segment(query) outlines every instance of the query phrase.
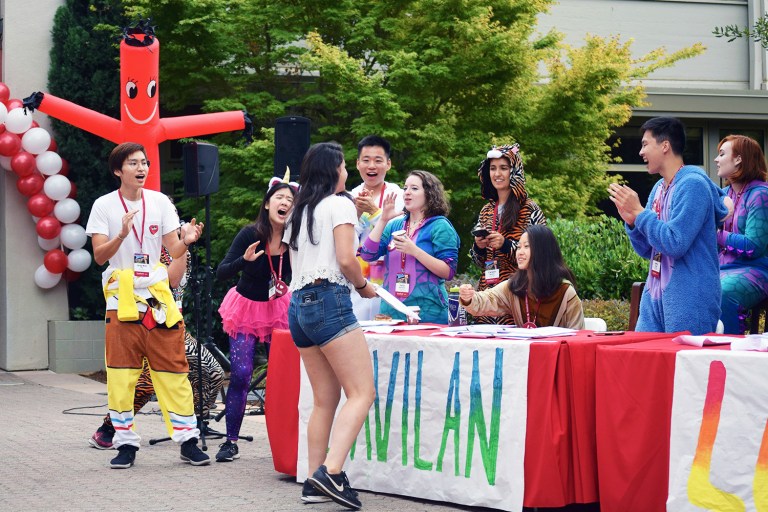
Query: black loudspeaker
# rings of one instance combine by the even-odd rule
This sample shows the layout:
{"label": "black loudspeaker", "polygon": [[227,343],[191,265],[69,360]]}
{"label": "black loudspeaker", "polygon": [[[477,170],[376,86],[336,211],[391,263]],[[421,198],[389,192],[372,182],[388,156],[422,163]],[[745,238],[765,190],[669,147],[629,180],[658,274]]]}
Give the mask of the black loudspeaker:
{"label": "black loudspeaker", "polygon": [[216,145],[206,143],[193,142],[183,145],[184,181],[185,195],[194,197],[205,196],[219,191],[219,168],[218,149]]}
{"label": "black loudspeaker", "polygon": [[291,170],[291,181],[298,181],[301,163],[310,145],[310,119],[297,116],[288,116],[276,119],[275,135],[274,176],[284,177],[287,165]]}

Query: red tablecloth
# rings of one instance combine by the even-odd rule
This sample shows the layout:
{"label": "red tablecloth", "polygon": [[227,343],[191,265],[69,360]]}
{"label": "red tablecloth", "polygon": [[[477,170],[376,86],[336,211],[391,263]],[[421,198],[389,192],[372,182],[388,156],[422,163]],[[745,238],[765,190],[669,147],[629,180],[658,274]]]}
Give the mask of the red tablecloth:
{"label": "red tablecloth", "polygon": [[[668,490],[671,417],[676,353],[681,350],[701,350],[696,347],[676,344],[668,338],[620,346],[601,346],[597,348],[596,387],[596,407],[597,461],[601,512],[665,512]],[[728,345],[706,347],[728,351]]]}
{"label": "red tablecloth", "polygon": [[[561,507],[571,503],[589,503],[599,501],[595,425],[595,382],[596,348],[601,345],[616,345],[635,343],[668,335],[653,333],[628,332],[617,336],[598,336],[584,330],[575,336],[556,338],[558,342],[538,342],[531,345],[528,380],[528,402],[525,459],[525,490],[524,505],[528,507]],[[277,330],[273,333],[268,369],[265,410],[268,433],[276,471],[291,475],[296,475],[298,436],[298,403],[300,380],[298,351],[292,341],[289,332]],[[407,336],[419,335],[420,331],[408,331]],[[431,331],[422,331],[427,337]]]}

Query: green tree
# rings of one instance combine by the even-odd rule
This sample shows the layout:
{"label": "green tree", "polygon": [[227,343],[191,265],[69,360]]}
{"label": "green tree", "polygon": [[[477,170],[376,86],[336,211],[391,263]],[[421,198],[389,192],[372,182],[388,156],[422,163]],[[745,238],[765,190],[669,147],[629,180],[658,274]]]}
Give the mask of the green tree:
{"label": "green tree", "polygon": [[[119,52],[117,34],[110,28],[123,22],[120,0],[68,0],[56,11],[52,33],[51,61],[47,87],[51,94],[104,114],[119,117]],[[114,182],[108,174],[105,161],[114,144],[70,125],[51,118],[59,153],[70,165],[69,178],[77,187],[77,199],[81,209],[80,221],[84,224],[88,217],[94,199],[115,188]],[[103,294],[101,290],[101,269],[94,264],[75,281],[69,284],[68,290],[70,310],[78,309],[78,316],[92,318],[103,317]]]}
{"label": "green tree", "polygon": [[768,49],[768,14],[764,14],[763,16],[757,19],[753,28],[736,25],[730,25],[722,27],[715,27],[713,34],[717,37],[724,37],[728,38],[728,43],[740,38],[748,38],[756,42],[761,44],[764,48]]}
{"label": "green tree", "polygon": [[[212,197],[213,263],[219,262],[237,229],[254,217],[272,168],[274,118],[284,115],[303,115],[312,119],[312,141],[335,139],[345,146],[351,169],[357,140],[375,132],[389,138],[394,146],[392,180],[402,180],[409,170],[420,168],[433,172],[443,180],[452,204],[451,220],[463,238],[461,270],[468,262],[469,232],[481,205],[476,170],[490,145],[515,141],[521,144],[531,194],[549,217],[579,218],[596,213],[595,202],[604,198],[611,150],[605,143],[612,131],[630,119],[632,108],[642,106],[645,93],[640,81],[652,71],[703,51],[699,44],[670,54],[660,49],[633,60],[629,44],[614,38],[589,37],[578,49],[562,44],[560,33],[536,34],[536,18],[553,4],[555,0],[318,0],[311,2],[290,0],[123,0],[128,17],[151,16],[161,43],[162,106],[167,115],[196,110],[215,111],[246,108],[255,119],[257,141],[246,148],[235,133],[208,138],[219,146],[221,157],[221,191]],[[179,207],[186,215],[201,216],[202,201],[186,200]],[[352,171],[349,186],[360,180]]]}

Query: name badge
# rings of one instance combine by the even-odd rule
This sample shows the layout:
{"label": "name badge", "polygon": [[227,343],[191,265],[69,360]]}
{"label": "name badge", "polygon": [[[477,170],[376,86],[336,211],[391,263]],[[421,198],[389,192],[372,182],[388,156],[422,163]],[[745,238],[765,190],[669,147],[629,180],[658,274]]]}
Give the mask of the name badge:
{"label": "name badge", "polygon": [[661,274],[661,261],[662,257],[661,253],[656,253],[653,258],[651,262],[651,276],[655,278],[660,278]]}
{"label": "name badge", "polygon": [[395,291],[395,295],[401,298],[408,297],[410,288],[409,281],[409,274],[403,273],[398,273],[396,276]]}
{"label": "name badge", "polygon": [[151,268],[149,262],[149,255],[145,253],[134,253],[134,277],[149,277]]}
{"label": "name badge", "polygon": [[497,260],[492,260],[485,262],[485,269],[484,276],[487,284],[492,285],[498,283],[500,276],[500,271]]}

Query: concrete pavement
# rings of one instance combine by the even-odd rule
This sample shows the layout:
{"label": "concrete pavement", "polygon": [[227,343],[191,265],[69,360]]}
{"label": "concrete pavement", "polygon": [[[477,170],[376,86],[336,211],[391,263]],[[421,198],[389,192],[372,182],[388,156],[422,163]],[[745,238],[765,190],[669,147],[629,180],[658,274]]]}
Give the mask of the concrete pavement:
{"label": "concrete pavement", "polygon": [[[0,370],[0,511],[99,511],[114,507],[122,512],[225,510],[331,512],[345,509],[333,503],[305,505],[300,501],[301,487],[294,479],[274,471],[263,416],[246,415],[241,432],[255,437],[252,443],[239,441],[241,459],[228,463],[212,463],[208,466],[194,467],[179,460],[179,447],[170,441],[149,446],[148,439],[164,437],[166,433],[157,402],[150,402],[136,418],[137,431],[142,439],[135,466],[126,470],[111,470],[107,462],[117,454],[114,450],[102,451],[90,447],[86,441],[99,425],[106,410],[106,385],[77,375],[38,371],[8,373]],[[360,492],[364,510],[373,512],[473,510],[478,511],[491,509],[464,507],[367,492]],[[209,439],[207,452],[213,460],[222,440]],[[225,428],[223,420],[210,426],[222,432]]]}

